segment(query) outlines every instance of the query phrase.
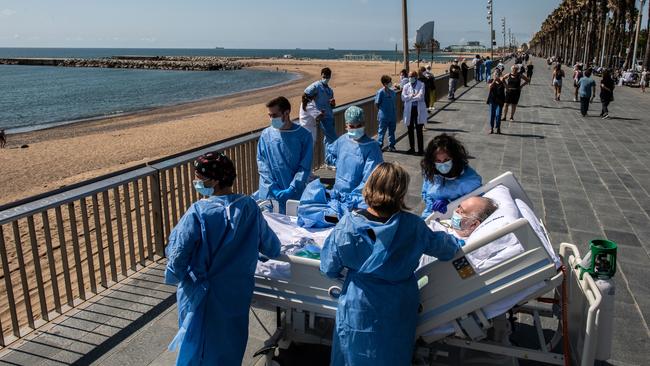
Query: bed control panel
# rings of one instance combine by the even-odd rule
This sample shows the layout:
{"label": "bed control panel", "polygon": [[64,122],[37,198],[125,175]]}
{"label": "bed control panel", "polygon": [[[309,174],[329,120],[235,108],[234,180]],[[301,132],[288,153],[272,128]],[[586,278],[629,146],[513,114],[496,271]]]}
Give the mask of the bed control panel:
{"label": "bed control panel", "polygon": [[464,279],[468,278],[474,275],[476,273],[475,272],[473,268],[465,256],[462,257],[457,259],[452,262],[456,270],[461,278]]}

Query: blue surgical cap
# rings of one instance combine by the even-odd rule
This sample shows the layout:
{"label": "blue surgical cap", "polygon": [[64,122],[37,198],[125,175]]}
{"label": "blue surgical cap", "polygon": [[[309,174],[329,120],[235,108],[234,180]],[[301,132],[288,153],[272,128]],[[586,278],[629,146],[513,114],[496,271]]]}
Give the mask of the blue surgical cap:
{"label": "blue surgical cap", "polygon": [[350,106],[352,107],[347,108],[344,115],[345,118],[345,122],[349,124],[353,123],[354,124],[364,123],[364,111],[360,107],[354,106]]}

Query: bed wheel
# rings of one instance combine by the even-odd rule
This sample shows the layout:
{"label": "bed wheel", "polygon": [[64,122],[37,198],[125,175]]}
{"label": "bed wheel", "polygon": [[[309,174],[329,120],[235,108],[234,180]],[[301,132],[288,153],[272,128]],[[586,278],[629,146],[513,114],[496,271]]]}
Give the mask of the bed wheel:
{"label": "bed wheel", "polygon": [[328,289],[328,293],[332,298],[337,299],[340,297],[342,290],[340,287],[336,286],[332,286]]}

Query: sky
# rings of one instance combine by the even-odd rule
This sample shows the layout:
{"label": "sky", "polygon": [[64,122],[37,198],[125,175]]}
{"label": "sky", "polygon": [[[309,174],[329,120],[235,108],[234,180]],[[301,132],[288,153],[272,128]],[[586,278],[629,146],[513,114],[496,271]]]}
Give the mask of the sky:
{"label": "sky", "polygon": [[[0,5],[0,47],[58,47],[213,48],[217,46],[229,48],[324,48],[389,50],[402,43],[401,0],[237,0],[233,1],[215,0],[114,0],[110,1],[90,0],[1,0]],[[486,0],[408,0],[409,44],[414,42],[416,29],[428,20],[436,21],[435,36],[443,46],[474,41],[489,45],[489,26],[487,22]],[[506,16],[506,23],[520,43],[528,41],[549,13],[559,4],[561,0],[494,0],[495,35],[499,45],[503,43],[500,18]]]}

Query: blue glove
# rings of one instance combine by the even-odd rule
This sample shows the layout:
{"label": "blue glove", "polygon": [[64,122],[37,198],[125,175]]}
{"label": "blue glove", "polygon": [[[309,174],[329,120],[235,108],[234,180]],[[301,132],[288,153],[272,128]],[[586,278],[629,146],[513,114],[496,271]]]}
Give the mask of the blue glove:
{"label": "blue glove", "polygon": [[449,202],[449,201],[444,199],[440,199],[434,201],[431,207],[433,210],[441,213],[444,214],[447,212],[447,206]]}
{"label": "blue glove", "polygon": [[275,195],[278,200],[281,201],[285,201],[289,199],[295,192],[295,191],[294,187],[290,186],[290,187],[284,190],[281,190]]}
{"label": "blue glove", "polygon": [[281,191],[282,190],[276,189],[271,189],[270,194],[271,192],[271,194],[274,198],[279,199],[278,197]]}
{"label": "blue glove", "polygon": [[457,239],[460,247],[464,247],[466,243],[465,240],[459,239]]}

